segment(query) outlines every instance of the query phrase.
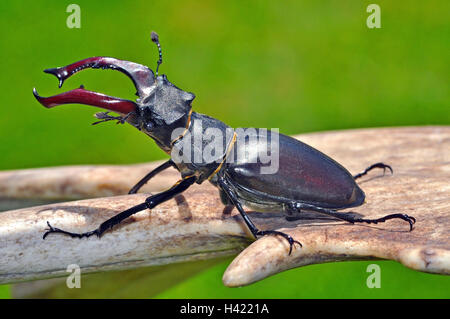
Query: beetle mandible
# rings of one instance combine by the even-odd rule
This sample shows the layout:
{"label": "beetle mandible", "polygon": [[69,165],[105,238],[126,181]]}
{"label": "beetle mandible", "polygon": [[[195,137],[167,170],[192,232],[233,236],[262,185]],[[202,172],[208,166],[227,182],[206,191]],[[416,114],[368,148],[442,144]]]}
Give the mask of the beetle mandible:
{"label": "beetle mandible", "polygon": [[[283,236],[289,243],[289,254],[291,254],[294,244],[302,245],[286,233],[274,230],[259,230],[245,211],[244,206],[260,211],[282,212],[288,215],[305,211],[311,211],[331,216],[352,223],[377,223],[396,218],[408,221],[411,231],[416,220],[414,217],[399,213],[389,215],[376,219],[357,218],[337,211],[346,208],[359,206],[364,203],[365,195],[355,181],[375,168],[389,169],[392,174],[392,167],[382,163],[373,164],[361,173],[353,176],[341,165],[326,155],[308,145],[288,136],[273,131],[265,132],[255,130],[253,136],[240,136],[238,132],[220,121],[209,116],[193,112],[191,104],[195,97],[193,93],[185,92],[171,83],[165,75],[158,75],[159,68],[162,63],[162,53],[158,35],[152,31],[151,38],[158,48],[159,56],[155,73],[147,67],[139,64],[109,57],[94,57],[85,59],[63,67],[43,70],[58,77],[60,89],[65,80],[77,72],[86,68],[97,68],[118,70],[128,76],[133,82],[137,90],[136,94],[139,98],[135,102],[89,91],[83,87],[50,97],[40,97],[35,88],[32,93],[40,103],[48,108],[63,104],[74,103],[90,105],[116,112],[120,116],[111,116],[107,111],[94,115],[101,120],[93,124],[116,120],[120,123],[127,122],[152,138],[162,150],[170,154],[181,154],[181,160],[172,158],[149,173],[130,190],[129,194],[135,193],[154,176],[172,166],[181,173],[182,178],[168,190],[148,197],[144,202],[128,209],[103,222],[97,229],[83,233],[75,233],[53,227],[47,222],[49,228],[42,238],[53,232],[80,238],[94,236],[99,236],[133,214],[147,209],[151,209],[181,193],[195,183],[200,184],[207,180],[218,188],[223,203],[235,206],[255,238],[266,235]],[[199,149],[193,146],[189,152],[182,148],[192,143],[192,139],[204,134],[209,128],[224,133],[220,142],[225,146],[206,161],[203,157],[198,161],[192,161],[192,155]],[[270,174],[261,174],[262,163],[258,160],[261,150],[278,153],[278,171]],[[274,147],[269,141],[278,141]],[[177,128],[179,134],[173,135]],[[241,158],[236,154],[244,154]],[[200,146],[205,146],[205,140]]]}

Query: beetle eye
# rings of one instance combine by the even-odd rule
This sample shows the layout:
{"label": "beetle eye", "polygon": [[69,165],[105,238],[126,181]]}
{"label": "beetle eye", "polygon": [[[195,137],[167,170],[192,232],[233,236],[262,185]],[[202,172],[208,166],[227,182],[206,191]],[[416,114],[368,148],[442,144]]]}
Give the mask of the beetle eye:
{"label": "beetle eye", "polygon": [[147,122],[144,127],[146,131],[151,131],[153,129],[154,125],[152,122]]}

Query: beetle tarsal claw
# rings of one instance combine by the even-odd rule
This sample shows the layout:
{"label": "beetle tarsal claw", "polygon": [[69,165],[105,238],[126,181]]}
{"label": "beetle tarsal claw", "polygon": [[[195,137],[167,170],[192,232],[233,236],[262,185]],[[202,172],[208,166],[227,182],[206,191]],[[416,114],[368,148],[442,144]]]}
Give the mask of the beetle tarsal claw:
{"label": "beetle tarsal claw", "polygon": [[99,229],[95,229],[95,230],[83,233],[75,233],[66,231],[59,228],[56,228],[50,225],[50,224],[47,220],[48,230],[44,233],[43,237],[44,241],[48,235],[52,233],[58,233],[69,236],[73,238],[78,238],[80,239],[84,237],[88,238],[89,237],[93,235],[95,235],[99,238],[101,237],[101,233]]}
{"label": "beetle tarsal claw", "polygon": [[289,245],[289,251],[288,255],[291,255],[293,246],[298,243],[299,247],[303,247],[301,243],[299,241],[295,240],[289,235],[280,231],[271,230],[267,230],[265,231],[259,231],[257,232],[257,236],[263,236],[268,235],[281,236],[288,241]]}

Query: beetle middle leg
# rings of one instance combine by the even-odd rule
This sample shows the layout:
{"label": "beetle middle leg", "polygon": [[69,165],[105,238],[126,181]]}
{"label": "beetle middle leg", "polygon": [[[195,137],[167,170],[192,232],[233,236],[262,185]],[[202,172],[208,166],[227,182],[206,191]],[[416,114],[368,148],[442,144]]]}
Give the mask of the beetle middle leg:
{"label": "beetle middle leg", "polygon": [[289,251],[289,255],[291,254],[293,245],[296,243],[302,248],[302,244],[298,241],[294,240],[291,236],[285,233],[279,231],[271,230],[259,230],[255,225],[250,219],[243,208],[236,194],[232,188],[227,180],[223,176],[218,176],[218,183],[220,187],[225,193],[233,204],[238,210],[245,222],[247,226],[250,230],[255,238],[258,238],[258,236],[271,235],[276,235],[281,236],[287,240],[290,246]]}
{"label": "beetle middle leg", "polygon": [[195,182],[196,178],[194,175],[181,180],[169,189],[165,191],[147,198],[144,203],[132,207],[116,215],[102,223],[99,227],[92,231],[81,233],[76,233],[70,232],[57,228],[51,226],[49,222],[47,222],[49,229],[43,236],[43,240],[51,233],[59,233],[70,236],[74,238],[78,238],[89,237],[96,234],[98,238],[106,231],[110,229],[132,215],[146,209],[151,209],[183,192]]}
{"label": "beetle middle leg", "polygon": [[387,168],[388,169],[389,169],[392,175],[393,173],[393,169],[388,165],[381,162],[373,164],[371,166],[367,167],[364,171],[353,176],[353,177],[355,180],[367,174],[367,173],[375,168],[382,168],[383,170],[383,176],[385,173]]}
{"label": "beetle middle leg", "polygon": [[300,210],[312,211],[327,215],[352,223],[362,223],[375,224],[379,223],[384,222],[391,219],[401,219],[408,222],[410,226],[410,232],[413,228],[413,224],[417,221],[415,218],[406,214],[399,214],[401,213],[387,215],[380,218],[374,219],[369,219],[357,218],[352,216],[347,213],[341,213],[334,210],[316,206],[309,204],[297,202],[290,202],[288,208],[297,211],[302,211]]}
{"label": "beetle middle leg", "polygon": [[173,161],[172,160],[168,160],[150,172],[140,180],[137,184],[132,187],[128,193],[129,194],[134,194],[138,192],[140,188],[142,188],[148,181],[159,173],[166,169],[170,167],[174,167],[175,165]]}

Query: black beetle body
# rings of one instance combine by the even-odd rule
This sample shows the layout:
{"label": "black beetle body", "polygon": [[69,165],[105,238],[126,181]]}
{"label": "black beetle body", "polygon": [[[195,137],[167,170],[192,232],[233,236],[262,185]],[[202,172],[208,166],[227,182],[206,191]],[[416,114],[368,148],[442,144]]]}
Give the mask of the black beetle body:
{"label": "black beetle body", "polygon": [[[415,219],[405,214],[392,214],[376,219],[357,218],[335,211],[364,204],[365,194],[354,181],[374,168],[393,169],[382,163],[376,163],[354,177],[341,165],[326,155],[306,144],[278,132],[259,129],[233,129],[222,122],[209,116],[193,112],[191,104],[196,95],[180,89],[171,83],[165,75],[158,76],[159,65],[163,62],[158,36],[152,32],[152,39],[158,46],[160,56],[155,74],[148,67],[135,63],[107,57],[88,58],[64,67],[44,70],[58,77],[60,87],[67,78],[85,68],[117,69],[130,77],[136,86],[138,99],[134,102],[85,90],[84,87],[46,98],[40,96],[33,90],[36,99],[46,107],[70,103],[86,104],[104,108],[122,115],[113,117],[105,113],[97,113],[98,123],[116,119],[120,123],[127,122],[154,139],[161,149],[171,155],[171,159],[148,174],[131,189],[129,193],[135,193],[151,178],[168,167],[174,167],[181,173],[182,179],[167,191],[148,197],[145,202],[122,212],[101,224],[97,229],[84,233],[74,233],[52,227],[48,222],[49,230],[44,234],[44,238],[50,233],[60,233],[79,238],[95,235],[99,236],[126,218],[142,210],[150,209],[182,192],[194,183],[202,184],[207,179],[219,189],[223,203],[235,205],[254,236],[277,235],[284,237],[290,244],[289,255],[295,243],[302,245],[286,233],[273,230],[262,231],[257,228],[243,209],[243,205],[259,211],[283,212],[289,215],[304,211],[314,211],[353,223],[357,222],[376,223],[395,218],[399,218],[409,222],[411,231]],[[274,172],[260,160],[268,155],[277,154],[276,168]],[[213,142],[224,147],[215,148],[205,159],[204,153],[212,143],[207,137],[212,131],[217,132]]]}
{"label": "black beetle body", "polygon": [[[240,197],[248,207],[261,211],[273,211],[280,208],[285,211],[290,209],[288,204],[292,202],[302,202],[326,208],[339,209],[358,206],[364,202],[365,195],[356,183],[353,177],[345,168],[329,157],[308,145],[287,135],[279,134],[279,170],[274,174],[260,174],[260,165],[255,159],[248,157],[241,161],[227,165],[225,173],[231,181]],[[277,134],[271,131],[271,135]],[[257,156],[256,151],[252,155]],[[261,206],[262,202],[267,203]]]}

